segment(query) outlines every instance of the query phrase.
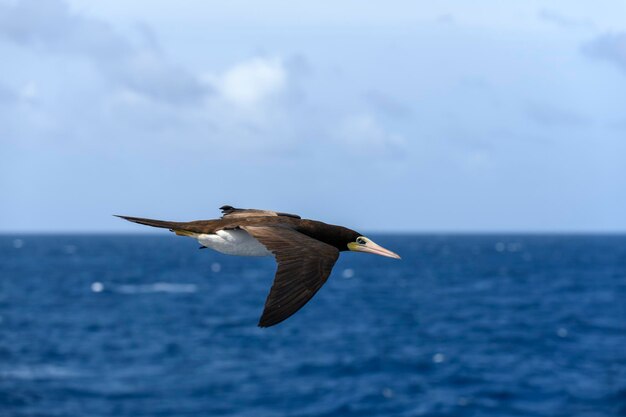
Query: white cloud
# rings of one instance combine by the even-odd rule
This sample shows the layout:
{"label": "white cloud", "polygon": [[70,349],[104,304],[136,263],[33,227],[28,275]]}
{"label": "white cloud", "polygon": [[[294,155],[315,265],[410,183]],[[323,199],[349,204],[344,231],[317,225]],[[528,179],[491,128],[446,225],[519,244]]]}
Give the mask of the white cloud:
{"label": "white cloud", "polygon": [[162,53],[154,42],[133,42],[120,34],[107,22],[75,13],[61,0],[24,0],[15,2],[0,2],[0,37],[21,46],[31,48],[43,54],[61,56],[90,62],[105,80],[117,88],[131,89],[152,99],[176,104],[197,102],[209,92],[206,88],[194,75],[171,63]]}
{"label": "white cloud", "polygon": [[28,101],[36,99],[38,95],[38,88],[37,84],[33,81],[29,81],[28,83],[24,85],[20,91],[20,97],[23,99]]}
{"label": "white cloud", "polygon": [[[309,151],[320,146],[331,146],[340,154],[357,154],[375,158],[396,157],[405,145],[404,137],[389,131],[374,116],[380,113],[394,117],[403,114],[403,106],[381,94],[373,94],[371,114],[351,116],[353,110],[330,103],[328,92],[311,88],[314,73],[304,56],[257,56],[234,62],[221,72],[212,68],[209,60],[204,67],[189,68],[167,57],[160,47],[155,34],[145,24],[140,31],[123,32],[102,19],[78,13],[61,0],[26,0],[14,3],[0,1],[0,39],[39,63],[41,57],[51,63],[49,71],[24,62],[13,67],[29,66],[28,76],[21,78],[16,68],[6,88],[0,88],[0,101],[8,102],[19,100],[30,105],[14,109],[21,117],[5,117],[0,125],[5,141],[33,141],[58,144],[61,140],[88,143],[99,152],[123,144],[130,149],[145,151],[142,141],[149,140],[154,150],[181,146],[197,155],[209,148],[213,155],[230,155],[235,148],[240,155],[261,153],[276,156],[309,155]],[[344,93],[345,97],[362,96],[360,92]]]}
{"label": "white cloud", "polygon": [[399,134],[387,131],[375,118],[370,115],[354,115],[346,118],[340,125],[335,133],[335,137],[349,149],[352,153],[359,154],[368,154],[382,156],[399,156],[406,143],[405,138]]}
{"label": "white cloud", "polygon": [[255,58],[236,65],[227,71],[216,80],[214,86],[219,92],[224,99],[240,107],[252,107],[284,91],[287,86],[287,71],[281,59],[275,58]]}

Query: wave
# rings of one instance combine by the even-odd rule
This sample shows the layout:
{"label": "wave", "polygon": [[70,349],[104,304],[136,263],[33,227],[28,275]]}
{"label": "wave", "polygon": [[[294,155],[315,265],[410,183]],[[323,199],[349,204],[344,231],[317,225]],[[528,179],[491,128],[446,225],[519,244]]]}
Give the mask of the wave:
{"label": "wave", "polygon": [[0,369],[0,377],[10,379],[30,380],[53,379],[60,379],[75,378],[84,376],[82,373],[74,369],[51,365],[41,365],[37,366],[17,366],[9,368]]}
{"label": "wave", "polygon": [[157,283],[133,285],[129,284],[119,285],[113,288],[113,291],[124,294],[135,294],[158,293],[193,293],[197,292],[197,285],[193,284],[175,283],[171,283],[157,282]]}

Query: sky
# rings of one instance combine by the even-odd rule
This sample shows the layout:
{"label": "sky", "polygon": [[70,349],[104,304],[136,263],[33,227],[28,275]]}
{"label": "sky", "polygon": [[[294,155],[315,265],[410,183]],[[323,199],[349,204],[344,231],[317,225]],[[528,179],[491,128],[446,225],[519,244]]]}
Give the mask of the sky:
{"label": "sky", "polygon": [[290,2],[278,0],[260,2],[188,0],[184,1],[0,0],[0,232],[146,232],[144,228],[110,216],[120,214],[179,221],[216,218],[221,205],[279,210],[364,231],[413,232],[626,232],[626,3],[620,0],[589,2],[567,0],[511,2],[491,0],[422,2],[399,0]]}

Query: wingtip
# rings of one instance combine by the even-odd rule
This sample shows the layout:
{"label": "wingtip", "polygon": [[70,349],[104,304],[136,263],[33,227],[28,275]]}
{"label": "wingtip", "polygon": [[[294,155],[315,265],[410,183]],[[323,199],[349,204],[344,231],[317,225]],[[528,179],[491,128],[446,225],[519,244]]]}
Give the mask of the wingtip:
{"label": "wingtip", "polygon": [[271,326],[271,324],[268,324],[262,317],[257,324],[258,327],[263,328],[267,328]]}
{"label": "wingtip", "polygon": [[258,323],[258,327],[265,328],[267,328],[275,326],[281,323],[293,315],[293,313],[285,317],[274,317],[270,314],[265,314],[265,311],[264,313],[260,318]]}
{"label": "wingtip", "polygon": [[281,322],[283,320],[279,321],[271,321],[263,317],[261,317],[257,325],[258,327],[263,328],[268,328],[273,326]]}

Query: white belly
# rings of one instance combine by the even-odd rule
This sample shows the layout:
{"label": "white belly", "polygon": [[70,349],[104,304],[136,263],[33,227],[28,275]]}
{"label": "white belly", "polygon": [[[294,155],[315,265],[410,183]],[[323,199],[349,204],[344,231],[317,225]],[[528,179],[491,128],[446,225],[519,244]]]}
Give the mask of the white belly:
{"label": "white belly", "polygon": [[213,234],[202,234],[198,235],[197,239],[200,244],[204,246],[225,254],[244,256],[273,256],[271,252],[267,250],[264,246],[244,230],[221,230]]}

